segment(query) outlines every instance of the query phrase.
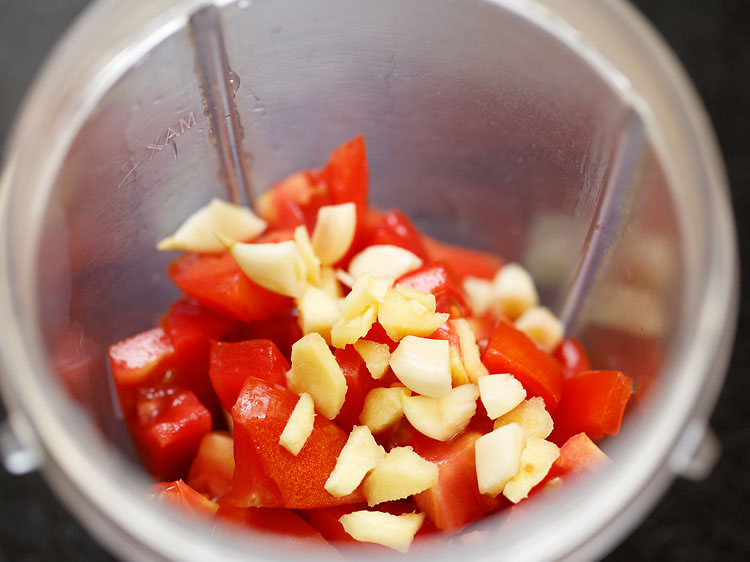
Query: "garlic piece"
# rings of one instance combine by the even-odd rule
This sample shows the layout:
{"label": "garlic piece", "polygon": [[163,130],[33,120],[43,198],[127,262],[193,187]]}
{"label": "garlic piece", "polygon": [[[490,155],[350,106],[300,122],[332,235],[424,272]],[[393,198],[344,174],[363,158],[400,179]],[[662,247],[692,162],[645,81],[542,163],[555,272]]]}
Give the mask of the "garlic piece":
{"label": "garlic piece", "polygon": [[504,486],[503,495],[513,503],[517,503],[527,497],[532,488],[541,482],[548,472],[553,464],[560,454],[559,448],[554,443],[535,437],[529,437],[521,454],[519,470]]}
{"label": "garlic piece", "polygon": [[386,293],[384,300],[378,309],[378,320],[392,340],[397,341],[408,335],[421,336],[429,336],[451,317],[446,313],[436,313],[436,300],[434,295],[422,292],[400,285],[396,285]]}
{"label": "garlic piece", "polygon": [[294,229],[294,240],[306,266],[307,270],[307,280],[317,286],[320,285],[321,265],[320,261],[314,253],[306,227],[303,224]]}
{"label": "garlic piece", "polygon": [[406,387],[416,393],[435,398],[446,396],[450,394],[452,384],[448,341],[430,339],[414,336],[405,336],[391,356],[390,365],[395,375]]}
{"label": "garlic piece", "polygon": [[448,441],[464,430],[476,412],[476,401],[479,396],[479,392],[475,384],[466,384],[461,386],[454,388],[448,396],[441,398],[432,398],[425,396],[414,396],[402,398],[402,406],[404,414],[413,427],[426,436],[441,441]]}
{"label": "garlic piece", "polygon": [[356,228],[356,207],[354,203],[346,203],[341,205],[324,206],[319,209],[315,226],[312,237],[312,246],[322,265],[332,265],[341,259],[349,249],[353,241]]}
{"label": "garlic piece", "polygon": [[216,238],[215,231],[227,237],[236,240],[248,241],[254,239],[266,229],[266,222],[257,216],[248,208],[228,203],[219,199],[214,198],[206,205],[198,210],[185,220],[175,233],[159,241],[157,245],[157,250],[181,250],[193,252],[220,252],[224,250],[224,245]]}
{"label": "garlic piece", "polygon": [[372,433],[378,433],[387,429],[392,426],[403,417],[402,399],[410,395],[409,389],[402,387],[376,387],[369,391],[365,398],[364,405],[359,417],[359,421],[370,429]]}
{"label": "garlic piece", "polygon": [[512,423],[481,436],[475,441],[475,457],[478,486],[481,493],[496,496],[502,492],[507,482],[517,474],[519,468],[521,456],[525,443],[524,433],[520,426]]}
{"label": "garlic piece", "polygon": [[492,310],[494,302],[494,296],[493,283],[485,279],[468,276],[464,278],[462,285],[469,301],[472,311],[475,316],[482,316]]}
{"label": "garlic piece", "polygon": [[502,267],[498,272],[492,282],[495,306],[497,312],[512,320],[517,318],[527,310],[538,305],[539,299],[533,280],[528,271],[518,264],[511,263]]}
{"label": "garlic piece", "polygon": [[418,256],[403,248],[393,245],[372,245],[353,257],[349,266],[349,273],[355,279],[360,276],[367,273],[374,276],[397,278],[422,266],[423,262]]}
{"label": "garlic piece", "polygon": [[515,322],[515,327],[519,330],[523,332],[531,339],[543,350],[548,353],[552,352],[562,340],[564,335],[564,328],[561,321],[545,307],[535,307],[525,311]]}
{"label": "garlic piece", "polygon": [[408,551],[413,541],[415,535],[422,525],[425,517],[424,513],[408,513],[400,515],[394,515],[386,512],[359,510],[340,516],[339,521],[346,532],[357,541],[366,542],[382,545],[403,553]]}
{"label": "garlic piece", "polygon": [[489,374],[488,370],[481,361],[479,349],[474,333],[466,319],[462,318],[450,321],[458,335],[462,362],[470,381],[475,383],[483,377]]}
{"label": "garlic piece", "polygon": [[518,380],[510,374],[494,374],[480,378],[478,383],[481,400],[484,405],[490,419],[495,419],[509,412],[518,406],[526,398],[526,391]]}
{"label": "garlic piece", "polygon": [[285,427],[280,436],[279,442],[287,451],[296,456],[302,448],[311,434],[314,426],[315,411],[312,397],[306,393],[302,393],[290,416]]}
{"label": "garlic piece", "polygon": [[305,263],[294,241],[287,241],[278,243],[248,244],[237,242],[217,234],[217,236],[230,252],[242,271],[255,283],[271,291],[290,297],[300,297],[305,290],[307,273]]}
{"label": "garlic piece", "polygon": [[515,423],[519,425],[527,438],[533,436],[543,439],[547,438],[552,432],[554,423],[552,418],[545,406],[543,399],[540,397],[535,397],[523,401],[512,410],[496,419],[494,425],[494,429],[498,428],[511,423]]}
{"label": "garlic piece", "polygon": [[298,321],[304,335],[314,332],[318,332],[330,343],[331,330],[339,317],[339,309],[337,301],[331,298],[326,292],[319,288],[312,285],[308,284],[301,298],[297,300],[297,307],[299,311]]}

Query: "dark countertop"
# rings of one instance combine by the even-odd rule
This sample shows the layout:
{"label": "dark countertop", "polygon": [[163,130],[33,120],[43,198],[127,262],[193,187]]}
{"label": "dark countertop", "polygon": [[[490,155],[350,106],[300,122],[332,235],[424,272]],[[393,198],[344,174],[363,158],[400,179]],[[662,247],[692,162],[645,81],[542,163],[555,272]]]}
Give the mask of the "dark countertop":
{"label": "dark countertop", "polygon": [[[723,446],[723,456],[708,480],[699,483],[677,480],[646,520],[606,559],[612,561],[655,560],[701,561],[708,560],[750,560],[750,420],[746,404],[750,391],[748,346],[750,335],[750,296],[744,293],[741,299],[737,340],[724,389],[711,422]],[[750,29],[750,3],[746,0],[640,0],[634,1],[672,46],[695,83],[713,121],[727,165],[736,217],[750,217]],[[18,477],[9,476],[0,469],[0,561],[51,560],[109,560],[113,559],[71,517],[37,474]],[[0,139],[4,138],[22,94],[50,48],[87,1],[83,0],[6,0],[2,6],[3,15],[0,19]],[[750,261],[750,222],[737,221],[744,276]],[[5,415],[0,405],[0,418]]]}

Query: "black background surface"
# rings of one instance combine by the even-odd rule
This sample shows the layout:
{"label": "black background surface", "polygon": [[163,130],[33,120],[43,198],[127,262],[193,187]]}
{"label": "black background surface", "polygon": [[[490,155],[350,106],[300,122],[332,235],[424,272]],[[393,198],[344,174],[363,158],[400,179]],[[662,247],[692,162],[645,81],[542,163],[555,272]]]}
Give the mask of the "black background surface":
{"label": "black background surface", "polygon": [[[613,561],[652,560],[702,561],[707,560],[750,560],[750,417],[747,413],[750,384],[748,349],[750,298],[742,295],[736,344],[725,386],[711,422],[723,445],[723,456],[710,477],[703,483],[676,481],[652,513],[607,559]],[[715,127],[727,165],[736,217],[744,277],[749,260],[750,218],[750,110],[750,0],[636,0],[637,5],[671,45],[697,87]],[[113,560],[61,506],[38,475],[12,477],[0,470],[0,562],[35,560]],[[4,139],[23,94],[45,56],[67,26],[86,4],[87,0],[0,0],[0,140]],[[0,405],[0,418],[5,415]]]}

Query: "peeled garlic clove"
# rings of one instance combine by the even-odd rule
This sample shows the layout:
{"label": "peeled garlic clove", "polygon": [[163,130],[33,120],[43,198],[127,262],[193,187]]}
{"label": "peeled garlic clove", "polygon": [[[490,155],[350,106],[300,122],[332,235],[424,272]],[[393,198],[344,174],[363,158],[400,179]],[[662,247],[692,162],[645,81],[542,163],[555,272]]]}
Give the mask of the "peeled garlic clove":
{"label": "peeled garlic clove", "polygon": [[194,213],[184,221],[174,234],[163,239],[157,244],[157,250],[181,250],[195,252],[220,252],[225,248],[213,233],[218,232],[231,239],[247,241],[255,238],[266,229],[266,222],[255,215],[250,209],[236,205],[214,198],[211,202]]}
{"label": "peeled garlic clove", "polygon": [[294,240],[277,243],[257,244],[246,244],[233,241],[217,233],[216,235],[230,252],[241,269],[252,281],[269,290],[290,297],[301,297],[306,285],[307,272],[305,263]]}
{"label": "peeled garlic clove", "polygon": [[548,353],[552,352],[562,340],[564,335],[564,327],[561,321],[548,309],[544,307],[534,307],[524,312],[515,322],[515,327],[519,330],[523,332],[539,346],[543,350]]}
{"label": "peeled garlic clove", "polygon": [[422,266],[423,262],[418,256],[407,250],[394,245],[372,245],[356,255],[350,262],[349,273],[354,279],[366,273],[379,277],[387,277],[395,279]]}
{"label": "peeled garlic clove", "polygon": [[314,253],[306,227],[301,225],[294,230],[294,240],[305,263],[307,270],[307,279],[316,286],[320,285],[321,277],[321,266],[320,261]]}
{"label": "peeled garlic clove", "polygon": [[401,383],[414,392],[426,396],[437,398],[449,395],[452,387],[452,382],[450,366],[449,342],[445,340],[436,340],[413,336],[405,336],[391,356],[390,365],[394,373]]}
{"label": "peeled garlic clove", "polygon": [[501,268],[492,281],[495,307],[497,312],[512,320],[516,319],[527,310],[538,305],[539,299],[533,280],[528,271],[518,264],[510,263]]}
{"label": "peeled garlic clove", "polygon": [[322,265],[332,265],[341,259],[349,249],[353,241],[356,228],[356,207],[354,203],[347,203],[339,205],[324,206],[319,209],[316,223],[312,238],[312,246]]}

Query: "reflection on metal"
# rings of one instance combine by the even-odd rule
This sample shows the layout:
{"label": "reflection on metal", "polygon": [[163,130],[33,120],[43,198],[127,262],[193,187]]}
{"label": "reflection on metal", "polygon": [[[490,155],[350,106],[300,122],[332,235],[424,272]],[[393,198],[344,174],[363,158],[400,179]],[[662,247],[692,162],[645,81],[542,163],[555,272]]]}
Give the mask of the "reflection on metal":
{"label": "reflection on metal", "polygon": [[200,76],[203,93],[203,99],[209,115],[216,148],[219,154],[221,169],[228,193],[228,199],[234,203],[241,203],[244,196],[249,204],[252,200],[252,193],[241,151],[242,130],[234,100],[234,95],[239,85],[239,77],[230,69],[222,31],[219,12],[215,6],[208,6],[194,13],[190,19],[196,56],[197,68]]}

